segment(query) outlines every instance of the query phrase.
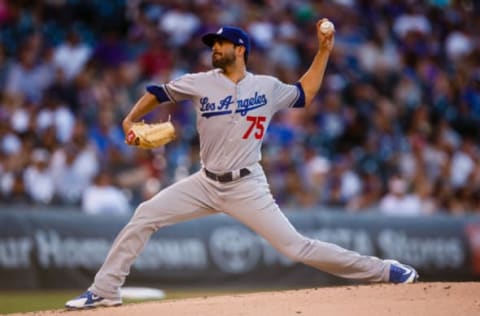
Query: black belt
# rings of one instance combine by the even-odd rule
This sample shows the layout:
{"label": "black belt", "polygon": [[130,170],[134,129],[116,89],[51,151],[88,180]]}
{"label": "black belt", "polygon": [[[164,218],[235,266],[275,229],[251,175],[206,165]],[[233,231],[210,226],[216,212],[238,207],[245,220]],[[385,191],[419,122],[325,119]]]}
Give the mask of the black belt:
{"label": "black belt", "polygon": [[[209,171],[210,170],[204,169],[206,176],[213,180],[223,183],[233,181],[233,172],[229,172],[219,175]],[[238,178],[241,178],[251,173],[249,169],[245,168],[243,168],[239,170],[240,177]]]}

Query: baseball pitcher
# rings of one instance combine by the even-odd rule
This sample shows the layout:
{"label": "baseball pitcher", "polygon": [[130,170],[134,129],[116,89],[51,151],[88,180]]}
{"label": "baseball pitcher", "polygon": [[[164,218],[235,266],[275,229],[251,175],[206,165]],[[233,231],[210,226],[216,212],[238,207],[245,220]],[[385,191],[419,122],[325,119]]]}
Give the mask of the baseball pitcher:
{"label": "baseball pitcher", "polygon": [[410,283],[416,281],[418,275],[414,268],[392,260],[384,260],[370,256],[364,256],[336,245],[308,238],[300,234],[291,224],[274,201],[263,170],[259,162],[261,158],[261,145],[272,116],[281,109],[307,107],[320,88],[330,53],[334,45],[334,30],[329,20],[323,18],[317,22],[318,50],[309,68],[295,84],[286,84],[271,76],[253,74],[247,71],[246,66],[250,50],[249,36],[241,28],[226,26],[203,36],[201,41],[211,48],[211,58],[214,69],[210,71],[185,75],[165,84],[148,86],[145,92],[122,122],[128,144],[145,148],[162,145],[174,138],[174,126],[147,126],[135,123],[160,104],[185,100],[191,100],[196,110],[202,168],[196,173],[162,190],[152,198],[140,204],[129,222],[117,236],[104,263],[96,275],[93,283],[86,292],[66,303],[66,308],[77,309],[91,307],[120,305],[122,301],[119,290],[128,274],[132,265],[153,233],[162,228],[179,222],[219,213],[228,214],[259,234],[280,252],[294,260],[340,277],[372,282]]}

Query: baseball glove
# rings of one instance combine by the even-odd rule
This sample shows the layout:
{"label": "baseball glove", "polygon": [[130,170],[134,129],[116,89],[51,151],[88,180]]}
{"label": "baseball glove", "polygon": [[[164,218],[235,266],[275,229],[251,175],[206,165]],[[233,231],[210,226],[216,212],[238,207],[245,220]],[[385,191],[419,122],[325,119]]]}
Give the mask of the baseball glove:
{"label": "baseball glove", "polygon": [[142,122],[138,122],[133,124],[128,133],[126,139],[128,144],[144,149],[151,149],[159,147],[168,143],[173,140],[176,136],[174,125],[169,121],[161,123],[152,123],[150,124]]}

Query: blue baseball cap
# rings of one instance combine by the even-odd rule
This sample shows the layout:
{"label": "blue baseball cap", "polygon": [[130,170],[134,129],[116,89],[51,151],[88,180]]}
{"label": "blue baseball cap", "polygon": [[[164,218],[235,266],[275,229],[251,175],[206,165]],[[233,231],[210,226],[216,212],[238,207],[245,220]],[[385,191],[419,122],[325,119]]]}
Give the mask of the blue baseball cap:
{"label": "blue baseball cap", "polygon": [[202,42],[208,46],[208,47],[212,47],[216,39],[222,39],[227,40],[236,45],[240,45],[245,47],[246,51],[246,55],[248,56],[250,49],[250,39],[248,35],[245,31],[240,28],[231,26],[224,26],[219,29],[216,33],[209,33],[202,36]]}

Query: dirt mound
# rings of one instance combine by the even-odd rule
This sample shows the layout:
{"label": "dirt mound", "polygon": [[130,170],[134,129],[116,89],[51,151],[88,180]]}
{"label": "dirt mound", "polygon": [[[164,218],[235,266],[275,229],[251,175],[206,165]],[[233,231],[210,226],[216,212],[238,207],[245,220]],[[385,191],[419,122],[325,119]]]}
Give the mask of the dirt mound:
{"label": "dirt mound", "polygon": [[361,316],[398,315],[480,315],[480,282],[448,283],[434,282],[436,283],[420,283],[405,285],[380,284],[309,289],[206,297],[131,304],[118,307],[66,312],[62,310],[20,314],[14,315],[31,316],[84,316],[88,315],[101,316],[161,315],[178,316],[215,316],[219,315],[240,316],[260,315],[265,316],[302,315],[334,315],[338,316],[349,315]]}

